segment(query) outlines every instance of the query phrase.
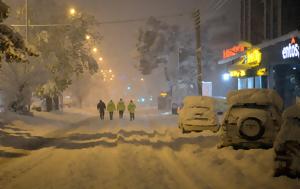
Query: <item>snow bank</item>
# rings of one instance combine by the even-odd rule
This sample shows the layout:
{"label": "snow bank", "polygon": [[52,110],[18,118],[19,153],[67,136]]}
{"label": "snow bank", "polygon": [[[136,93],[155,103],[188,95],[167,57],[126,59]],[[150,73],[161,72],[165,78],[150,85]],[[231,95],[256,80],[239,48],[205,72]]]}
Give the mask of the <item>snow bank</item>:
{"label": "snow bank", "polygon": [[237,104],[242,104],[255,103],[261,105],[269,105],[271,104],[276,106],[279,110],[283,110],[283,102],[280,96],[274,90],[270,89],[244,89],[242,90],[238,90],[229,92],[227,98],[228,104],[232,105]]}
{"label": "snow bank", "polygon": [[[83,121],[79,120],[80,112],[58,114],[42,112],[32,118],[31,122],[37,122],[28,132],[35,136],[37,127],[41,127],[42,121],[49,125],[49,121],[55,129],[63,127],[73,119],[72,123],[77,119],[76,123],[71,125],[70,130],[65,130],[55,133],[54,137],[63,137],[49,147],[31,151],[18,158],[0,160],[0,188],[15,189],[41,188],[45,189],[52,188],[67,189],[86,188],[90,189],[149,188],[195,189],[200,188],[210,189],[267,188],[277,189],[288,188],[299,188],[299,182],[284,177],[272,178],[273,156],[273,150],[234,150],[230,148],[217,149],[218,136],[208,131],[186,135],[180,133],[176,125],[176,116],[163,116],[150,111],[145,111],[146,113],[137,112],[137,118],[133,123],[126,120],[119,120],[99,122],[97,110],[93,116]],[[21,122],[15,122],[15,126],[19,126],[25,127]],[[48,128],[42,128],[48,132],[54,133]],[[57,119],[65,123],[62,125],[58,124]],[[5,148],[0,149],[6,151]]]}

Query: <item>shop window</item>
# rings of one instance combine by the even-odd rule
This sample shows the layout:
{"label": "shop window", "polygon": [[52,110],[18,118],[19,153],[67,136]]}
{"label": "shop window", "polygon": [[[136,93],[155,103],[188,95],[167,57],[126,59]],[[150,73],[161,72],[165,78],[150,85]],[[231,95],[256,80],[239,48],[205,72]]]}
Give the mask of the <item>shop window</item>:
{"label": "shop window", "polygon": [[262,80],[261,76],[257,76],[256,78],[255,76],[255,88],[262,88]]}
{"label": "shop window", "polygon": [[247,78],[247,84],[248,82],[247,88],[250,89],[254,88],[254,80],[251,76],[250,78]]}
{"label": "shop window", "polygon": [[247,84],[247,80],[248,82],[247,78],[238,78],[238,90],[242,89],[246,89],[248,85]]}

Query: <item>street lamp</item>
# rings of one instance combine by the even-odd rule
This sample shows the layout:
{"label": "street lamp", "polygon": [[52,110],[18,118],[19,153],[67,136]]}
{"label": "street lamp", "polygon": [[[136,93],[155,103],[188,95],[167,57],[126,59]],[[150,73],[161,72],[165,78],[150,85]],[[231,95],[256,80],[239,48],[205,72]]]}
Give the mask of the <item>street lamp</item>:
{"label": "street lamp", "polygon": [[99,61],[103,61],[103,58],[101,57],[100,56]]}
{"label": "street lamp", "polygon": [[230,78],[230,74],[228,73],[224,73],[222,76],[222,78],[224,81],[228,81]]}
{"label": "street lamp", "polygon": [[93,49],[94,54],[95,53],[99,50],[95,47]]}
{"label": "street lamp", "polygon": [[91,36],[90,35],[86,35],[86,38],[85,36],[86,40],[90,40]]}
{"label": "street lamp", "polygon": [[109,69],[109,73],[112,73],[112,71],[113,70]]}
{"label": "street lamp", "polygon": [[71,8],[69,9],[69,13],[71,16],[75,16],[76,12],[77,11],[73,8]]}
{"label": "street lamp", "polygon": [[142,81],[144,81],[144,78],[139,79]]}

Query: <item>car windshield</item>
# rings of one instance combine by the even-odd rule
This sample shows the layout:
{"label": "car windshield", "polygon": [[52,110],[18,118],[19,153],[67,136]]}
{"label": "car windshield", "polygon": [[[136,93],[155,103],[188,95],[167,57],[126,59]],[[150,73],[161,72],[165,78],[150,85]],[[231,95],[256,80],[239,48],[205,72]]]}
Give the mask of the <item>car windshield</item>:
{"label": "car windshield", "polygon": [[259,109],[267,109],[271,106],[269,105],[263,105],[252,103],[254,104],[250,103],[252,104],[238,104],[231,106],[234,108],[244,108]]}
{"label": "car windshield", "polygon": [[186,107],[190,108],[203,109],[208,110],[211,108],[207,107],[198,105],[189,105]]}

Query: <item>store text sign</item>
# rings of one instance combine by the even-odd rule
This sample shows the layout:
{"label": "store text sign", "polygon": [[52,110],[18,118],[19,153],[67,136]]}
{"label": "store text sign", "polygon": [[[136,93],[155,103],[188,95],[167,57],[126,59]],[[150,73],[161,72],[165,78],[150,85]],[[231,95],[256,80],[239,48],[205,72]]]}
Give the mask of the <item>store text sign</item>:
{"label": "store text sign", "polygon": [[248,50],[246,53],[246,59],[245,59],[246,61],[245,62],[248,66],[253,67],[259,66],[261,62],[262,58],[262,54],[260,50],[256,48],[254,49]]}
{"label": "store text sign", "polygon": [[300,53],[299,44],[297,43],[295,38],[293,37],[291,40],[291,41],[288,46],[284,47],[282,50],[282,57],[283,59],[296,58],[296,57],[300,58]]}
{"label": "store text sign", "polygon": [[224,59],[234,56],[238,53],[245,51],[245,47],[241,45],[237,45],[235,46],[234,46],[231,48],[223,50],[223,59]]}

